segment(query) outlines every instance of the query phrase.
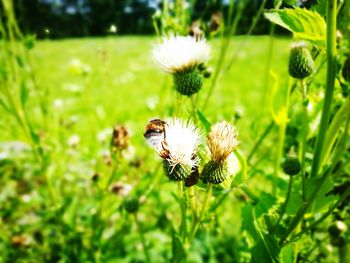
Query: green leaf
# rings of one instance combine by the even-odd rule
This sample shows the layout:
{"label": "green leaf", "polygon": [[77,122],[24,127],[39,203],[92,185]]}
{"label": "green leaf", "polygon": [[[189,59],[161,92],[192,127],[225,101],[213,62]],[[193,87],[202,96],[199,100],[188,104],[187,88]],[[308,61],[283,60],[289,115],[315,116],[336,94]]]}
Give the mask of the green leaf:
{"label": "green leaf", "polygon": [[179,236],[173,230],[172,239],[172,262],[176,263],[179,262],[183,262],[183,258],[184,260],[186,256],[186,253],[184,249],[183,244]]}
{"label": "green leaf", "polygon": [[26,104],[28,98],[29,92],[29,91],[26,87],[25,83],[23,82],[22,81],[20,88],[20,96],[21,104],[24,105]]}
{"label": "green leaf", "polygon": [[264,14],[267,19],[276,24],[283,27],[288,30],[291,31],[296,39],[302,39],[307,40],[320,47],[325,47],[326,39],[326,24],[324,18],[316,12],[301,8],[292,9],[270,10]]}
{"label": "green leaf", "polygon": [[204,127],[207,134],[210,132],[211,123],[207,120],[205,116],[199,111],[197,111],[197,116],[198,114],[199,119]]}
{"label": "green leaf", "polygon": [[293,244],[289,244],[285,246],[284,246],[281,251],[282,258],[282,262],[285,263],[294,263],[294,257],[295,259],[294,250],[295,249]]}

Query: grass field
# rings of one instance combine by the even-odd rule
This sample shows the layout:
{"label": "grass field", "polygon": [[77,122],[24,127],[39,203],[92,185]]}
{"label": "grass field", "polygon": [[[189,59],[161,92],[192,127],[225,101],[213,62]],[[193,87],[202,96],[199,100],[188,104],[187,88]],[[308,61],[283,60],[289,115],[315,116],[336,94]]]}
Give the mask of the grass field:
{"label": "grass field", "polygon": [[[153,262],[164,262],[171,258],[171,244],[172,222],[179,222],[178,207],[172,194],[176,189],[160,171],[158,157],[147,145],[143,137],[143,132],[148,121],[155,117],[165,118],[171,115],[177,96],[173,90],[171,77],[159,71],[152,59],[151,52],[156,39],[149,37],[111,37],[98,39],[91,38],[54,41],[38,41],[30,54],[30,59],[39,91],[31,93],[28,105],[35,128],[39,133],[50,156],[46,179],[38,172],[38,168],[27,149],[26,139],[10,117],[1,117],[1,156],[3,173],[1,179],[3,191],[0,195],[0,205],[4,207],[5,219],[1,222],[2,232],[0,251],[6,260],[17,260],[21,262],[55,261],[59,259],[63,262],[92,261],[97,258],[105,262],[143,262],[142,246],[133,217],[119,213],[122,199],[110,192],[106,181],[113,168],[106,161],[112,129],[115,124],[124,124],[131,132],[131,147],[119,165],[114,180],[132,185],[135,194],[144,198],[138,214]],[[210,122],[225,120],[235,123],[239,133],[240,150],[244,155],[248,154],[262,130],[261,126],[269,122],[271,114],[268,105],[271,95],[272,80],[266,85],[270,38],[265,36],[234,37],[228,49],[225,63],[207,107],[201,109],[213,78],[207,80],[197,100],[200,109]],[[200,235],[200,242],[195,242],[188,256],[188,262],[205,262],[216,259],[230,261],[240,255],[243,263],[246,244],[240,243],[241,208],[243,195],[237,192],[228,199],[218,211],[219,217],[213,224],[219,225],[209,237],[204,230]],[[287,66],[291,39],[274,38],[272,50],[271,70],[279,76],[283,87],[288,81]],[[270,187],[262,175],[247,181],[254,193]],[[215,68],[220,48],[220,40],[211,40],[212,58],[209,65]],[[270,140],[261,150],[261,155],[268,159],[275,143],[273,134]],[[14,246],[13,237],[24,237],[29,246]],[[11,141],[21,142],[19,147],[20,154],[11,152],[9,146]],[[184,116],[191,110],[189,102],[182,100]],[[44,110],[48,113],[44,119],[40,113],[40,101],[44,102]],[[92,179],[95,174],[102,184],[95,183]],[[44,209],[44,204],[48,204],[53,209]],[[9,172],[9,167],[16,169],[15,173]],[[273,169],[268,163],[266,171]],[[288,184],[282,180],[282,188]],[[234,117],[239,113],[241,118]]]}

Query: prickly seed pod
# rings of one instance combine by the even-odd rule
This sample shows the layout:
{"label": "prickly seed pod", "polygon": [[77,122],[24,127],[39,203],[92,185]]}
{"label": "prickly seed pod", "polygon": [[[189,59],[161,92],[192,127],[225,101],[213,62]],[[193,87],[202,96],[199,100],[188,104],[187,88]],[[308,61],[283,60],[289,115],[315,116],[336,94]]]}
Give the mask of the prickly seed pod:
{"label": "prickly seed pod", "polygon": [[177,91],[181,94],[186,96],[190,96],[196,93],[201,89],[202,83],[202,77],[200,73],[196,70],[192,70],[190,71],[175,73],[174,76],[174,84]]}
{"label": "prickly seed pod", "polygon": [[296,43],[292,46],[289,61],[289,74],[293,77],[299,79],[303,79],[309,76],[314,72],[315,68],[314,62],[309,50],[304,42],[300,42]]}
{"label": "prickly seed pod", "polygon": [[301,166],[298,158],[294,157],[287,157],[284,163],[283,164],[283,171],[287,174],[291,176],[297,175],[301,170]]}
{"label": "prickly seed pod", "polygon": [[218,163],[212,162],[214,161],[209,161],[203,168],[202,172],[201,177],[204,183],[208,183],[219,184],[225,181],[228,175],[228,167],[226,162]]}
{"label": "prickly seed pod", "polygon": [[171,167],[167,160],[163,160],[163,167],[165,175],[172,181],[180,181],[184,180],[190,176],[191,172],[191,168],[190,166],[177,164],[176,166]]}
{"label": "prickly seed pod", "polygon": [[136,213],[138,211],[139,207],[139,200],[137,199],[138,198],[133,197],[126,199],[123,203],[123,208],[129,213]]}

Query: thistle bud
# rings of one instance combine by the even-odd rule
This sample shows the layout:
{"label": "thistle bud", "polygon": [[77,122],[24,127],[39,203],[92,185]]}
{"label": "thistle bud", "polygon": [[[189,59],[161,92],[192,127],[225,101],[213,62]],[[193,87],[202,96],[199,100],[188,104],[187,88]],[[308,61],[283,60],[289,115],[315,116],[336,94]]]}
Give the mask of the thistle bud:
{"label": "thistle bud", "polygon": [[227,164],[226,162],[218,163],[211,161],[209,161],[203,168],[201,176],[204,183],[208,183],[219,184],[223,182],[224,182],[228,175],[228,169]]}
{"label": "thistle bud", "polygon": [[315,67],[314,62],[309,50],[304,42],[299,42],[292,46],[292,47],[289,60],[289,74],[293,77],[299,79],[303,79],[311,75],[314,71]]}
{"label": "thistle bud", "polygon": [[190,71],[181,72],[174,74],[174,81],[175,87],[178,92],[183,95],[190,96],[196,93],[201,89],[202,83],[202,78],[200,74],[197,70],[188,70]]}
{"label": "thistle bud", "polygon": [[123,204],[123,208],[129,213],[136,213],[138,211],[139,207],[139,200],[137,198],[133,197],[134,198],[129,198],[124,201]]}
{"label": "thistle bud", "polygon": [[186,179],[191,174],[191,170],[192,168],[190,166],[182,164],[178,164],[175,166],[171,166],[167,160],[163,160],[163,167],[165,175],[172,181],[181,181]]}
{"label": "thistle bud", "polygon": [[293,176],[297,174],[301,171],[301,166],[298,158],[294,157],[287,157],[287,158],[283,164],[283,171],[287,174],[291,176]]}

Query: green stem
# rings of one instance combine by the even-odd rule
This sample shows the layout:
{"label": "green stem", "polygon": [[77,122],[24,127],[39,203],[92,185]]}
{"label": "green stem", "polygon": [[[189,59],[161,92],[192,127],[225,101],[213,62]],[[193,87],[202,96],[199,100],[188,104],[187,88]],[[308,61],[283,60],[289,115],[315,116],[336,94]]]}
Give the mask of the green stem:
{"label": "green stem", "polygon": [[317,137],[316,146],[314,152],[314,157],[312,165],[311,173],[310,177],[313,178],[317,176],[321,165],[322,165],[322,157],[326,133],[328,127],[330,116],[332,101],[334,90],[335,79],[336,73],[336,56],[337,52],[336,45],[336,26],[337,4],[337,0],[327,0],[327,15],[326,13],[327,20],[327,83],[325,96],[322,115],[319,132]]}
{"label": "green stem", "polygon": [[222,36],[222,42],[219,56],[218,61],[216,65],[216,69],[213,75],[212,81],[207,95],[204,101],[203,108],[202,106],[202,111],[206,108],[206,104],[207,105],[215,87],[221,70],[223,66],[226,55],[231,38],[234,33],[236,27],[239,19],[242,12],[238,12],[238,14],[235,19],[234,21],[233,19],[234,15],[233,17],[234,5],[235,1],[230,1],[228,16],[228,22],[230,25],[229,29],[225,32],[225,30]]}
{"label": "green stem", "polygon": [[135,213],[133,214],[136,225],[139,233],[142,245],[144,252],[145,258],[147,263],[151,262],[151,260],[148,249],[147,250],[146,241],[144,235],[143,229],[137,217],[137,213]]}
{"label": "green stem", "polygon": [[178,196],[180,201],[181,211],[181,217],[180,232],[184,243],[185,243],[187,234],[186,209],[186,203],[184,198],[183,185],[183,181],[178,181]]}
{"label": "green stem", "polygon": [[[277,188],[277,181],[279,174],[280,167],[283,154],[284,146],[285,134],[287,123],[287,121],[283,121],[283,122],[279,124],[279,131],[277,148],[277,152],[274,165],[273,186],[273,195],[276,196]],[[289,103],[291,91],[291,85],[288,84],[284,107],[285,108],[287,112],[285,113],[287,114],[286,119],[288,116]]]}
{"label": "green stem", "polygon": [[214,186],[210,183],[208,183],[207,186],[207,190],[204,202],[198,217],[197,219],[193,221],[192,229],[191,229],[189,237],[189,241],[191,241],[194,237],[196,233],[204,215],[205,211],[206,211],[209,204],[210,196],[211,198],[212,186]]}
{"label": "green stem", "polygon": [[287,194],[284,202],[281,208],[281,212],[278,219],[276,224],[275,224],[274,228],[279,225],[279,224],[283,217],[286,211],[287,206],[289,202],[291,194],[293,182],[293,176],[290,176],[290,178],[288,188]]}
{"label": "green stem", "polygon": [[348,190],[344,192],[338,200],[331,206],[327,212],[323,214],[320,218],[304,229],[300,232],[295,235],[293,239],[294,240],[301,236],[310,230],[314,228],[320,223],[326,219],[339,205],[341,203],[347,198],[350,196],[350,189],[348,189]]}
{"label": "green stem", "polygon": [[194,221],[197,217],[197,213],[196,200],[195,188],[193,186],[191,187],[186,188],[188,189],[189,198],[191,207],[193,214]]}
{"label": "green stem", "polygon": [[248,156],[247,161],[248,165],[249,164],[253,156],[260,146],[266,137],[270,132],[271,131],[275,124],[272,120],[260,137],[256,143],[253,147],[251,151]]}
{"label": "green stem", "polygon": [[302,107],[303,113],[302,111],[303,117],[303,133],[301,145],[301,163],[302,183],[302,198],[304,202],[306,199],[306,167],[305,169],[306,163],[306,157],[307,139],[309,128],[308,115],[307,110],[308,104],[307,91],[307,87],[305,81],[306,80],[301,80],[302,92],[303,99],[302,103]]}
{"label": "green stem", "polygon": [[301,207],[291,223],[289,227],[283,236],[280,241],[280,245],[284,245],[285,241],[298,225],[299,223],[303,218],[303,217],[307,210],[313,202],[326,179],[331,175],[332,169],[331,170],[330,168],[325,171],[323,175],[319,181],[318,184],[307,201],[303,203],[302,207]]}
{"label": "green stem", "polygon": [[191,96],[192,113],[193,119],[195,124],[197,124],[198,119],[197,118],[197,113],[196,108],[194,95]]}

